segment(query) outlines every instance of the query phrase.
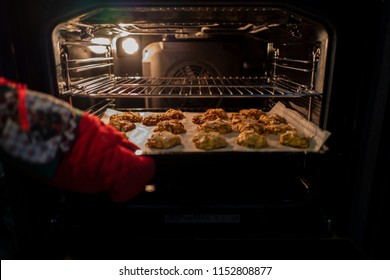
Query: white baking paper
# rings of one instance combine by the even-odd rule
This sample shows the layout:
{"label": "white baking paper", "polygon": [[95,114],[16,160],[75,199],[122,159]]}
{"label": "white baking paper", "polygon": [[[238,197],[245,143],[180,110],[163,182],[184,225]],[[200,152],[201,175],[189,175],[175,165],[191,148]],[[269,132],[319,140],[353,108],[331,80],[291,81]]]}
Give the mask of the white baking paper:
{"label": "white baking paper", "polygon": [[[279,144],[279,135],[266,135],[269,146],[265,148],[257,149],[249,148],[241,146],[236,143],[236,139],[239,134],[238,132],[232,132],[224,135],[229,145],[224,148],[212,150],[212,152],[300,152],[318,152],[330,135],[330,131],[322,130],[314,124],[308,121],[296,112],[285,107],[282,103],[278,102],[267,114],[277,113],[283,117],[302,134],[311,138],[310,146],[305,149],[291,147]],[[154,154],[192,152],[206,153],[211,151],[200,150],[196,148],[192,140],[193,136],[198,132],[197,125],[192,122],[192,117],[205,112],[184,112],[186,118],[181,121],[188,132],[178,135],[181,139],[182,144],[168,149],[160,149],[150,148],[144,145],[152,134],[155,126],[146,126],[141,123],[135,123],[137,128],[126,133],[127,137],[140,148],[140,154]],[[102,119],[103,123],[108,123],[110,115],[121,113],[121,111],[111,109],[107,109]],[[144,118],[154,112],[139,112]]]}

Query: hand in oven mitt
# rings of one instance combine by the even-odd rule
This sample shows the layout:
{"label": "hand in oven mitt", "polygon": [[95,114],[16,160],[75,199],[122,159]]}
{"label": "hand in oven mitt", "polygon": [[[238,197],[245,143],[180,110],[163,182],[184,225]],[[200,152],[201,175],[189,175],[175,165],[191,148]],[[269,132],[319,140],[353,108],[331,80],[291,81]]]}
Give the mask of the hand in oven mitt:
{"label": "hand in oven mitt", "polygon": [[141,192],[154,175],[156,165],[151,157],[137,155],[133,152],[139,148],[135,144],[124,138],[115,128],[105,124],[97,117],[81,111],[72,107],[67,103],[47,94],[28,90],[25,85],[17,84],[0,77],[0,153],[1,157],[16,164],[19,168],[51,185],[62,189],[84,193],[91,193],[107,192],[113,201],[118,202],[127,201]]}

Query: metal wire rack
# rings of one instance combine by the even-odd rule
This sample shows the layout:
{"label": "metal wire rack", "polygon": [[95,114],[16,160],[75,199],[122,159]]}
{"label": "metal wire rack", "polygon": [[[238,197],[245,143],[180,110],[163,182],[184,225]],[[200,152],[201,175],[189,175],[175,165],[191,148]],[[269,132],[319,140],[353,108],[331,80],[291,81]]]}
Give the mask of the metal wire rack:
{"label": "metal wire rack", "polygon": [[303,85],[291,81],[282,77],[277,78],[253,77],[216,77],[174,78],[158,77],[160,78],[146,77],[116,77],[109,75],[104,76],[87,78],[72,83],[72,86],[67,93],[74,95],[86,95],[90,97],[134,97],[151,96],[165,98],[180,97],[184,98],[217,97],[286,97],[290,98],[294,97],[311,96],[320,95],[320,93],[314,91]]}

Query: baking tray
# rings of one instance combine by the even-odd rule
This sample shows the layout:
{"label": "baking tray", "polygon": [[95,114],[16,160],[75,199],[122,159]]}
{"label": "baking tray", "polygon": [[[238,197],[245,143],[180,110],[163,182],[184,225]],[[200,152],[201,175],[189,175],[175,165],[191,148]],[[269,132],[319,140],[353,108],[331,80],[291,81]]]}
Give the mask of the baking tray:
{"label": "baking tray", "polygon": [[[223,134],[228,142],[228,146],[223,148],[211,150],[212,152],[318,152],[322,147],[331,134],[329,131],[323,130],[318,126],[302,117],[300,114],[286,107],[282,103],[278,102],[267,114],[271,114],[276,113],[283,117],[302,134],[311,138],[309,147],[304,149],[286,146],[279,143],[279,135],[266,135],[269,146],[264,148],[258,149],[244,147],[236,143],[236,139],[239,134],[236,130],[227,134]],[[141,123],[136,123],[136,128],[126,133],[128,139],[137,145],[141,149],[136,153],[150,155],[154,154],[175,153],[206,153],[211,151],[209,150],[203,150],[196,148],[192,140],[193,136],[198,132],[197,125],[192,122],[192,116],[205,112],[184,112],[185,118],[181,121],[188,132],[178,135],[181,139],[182,144],[168,149],[162,149],[150,148],[145,145],[147,141],[153,133],[155,126],[146,126]],[[124,112],[108,108],[102,117],[102,121],[107,124],[111,115]],[[146,111],[139,113],[144,117],[154,113]],[[233,112],[227,112],[229,116]]]}

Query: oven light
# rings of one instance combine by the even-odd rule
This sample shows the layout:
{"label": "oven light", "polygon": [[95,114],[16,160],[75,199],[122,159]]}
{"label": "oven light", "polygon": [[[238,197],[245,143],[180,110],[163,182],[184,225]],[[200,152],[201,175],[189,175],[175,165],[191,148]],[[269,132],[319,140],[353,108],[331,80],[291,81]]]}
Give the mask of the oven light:
{"label": "oven light", "polygon": [[146,185],[145,187],[145,191],[148,192],[154,192],[156,189],[155,185]]}
{"label": "oven light", "polygon": [[94,44],[98,44],[95,46],[89,46],[89,49],[93,52],[97,54],[103,54],[107,52],[107,45],[110,45],[110,39],[108,38],[96,37],[98,38],[92,38],[90,42]]}
{"label": "oven light", "polygon": [[139,46],[137,42],[134,38],[128,38],[122,41],[122,47],[127,54],[133,54],[138,51],[139,47]]}

